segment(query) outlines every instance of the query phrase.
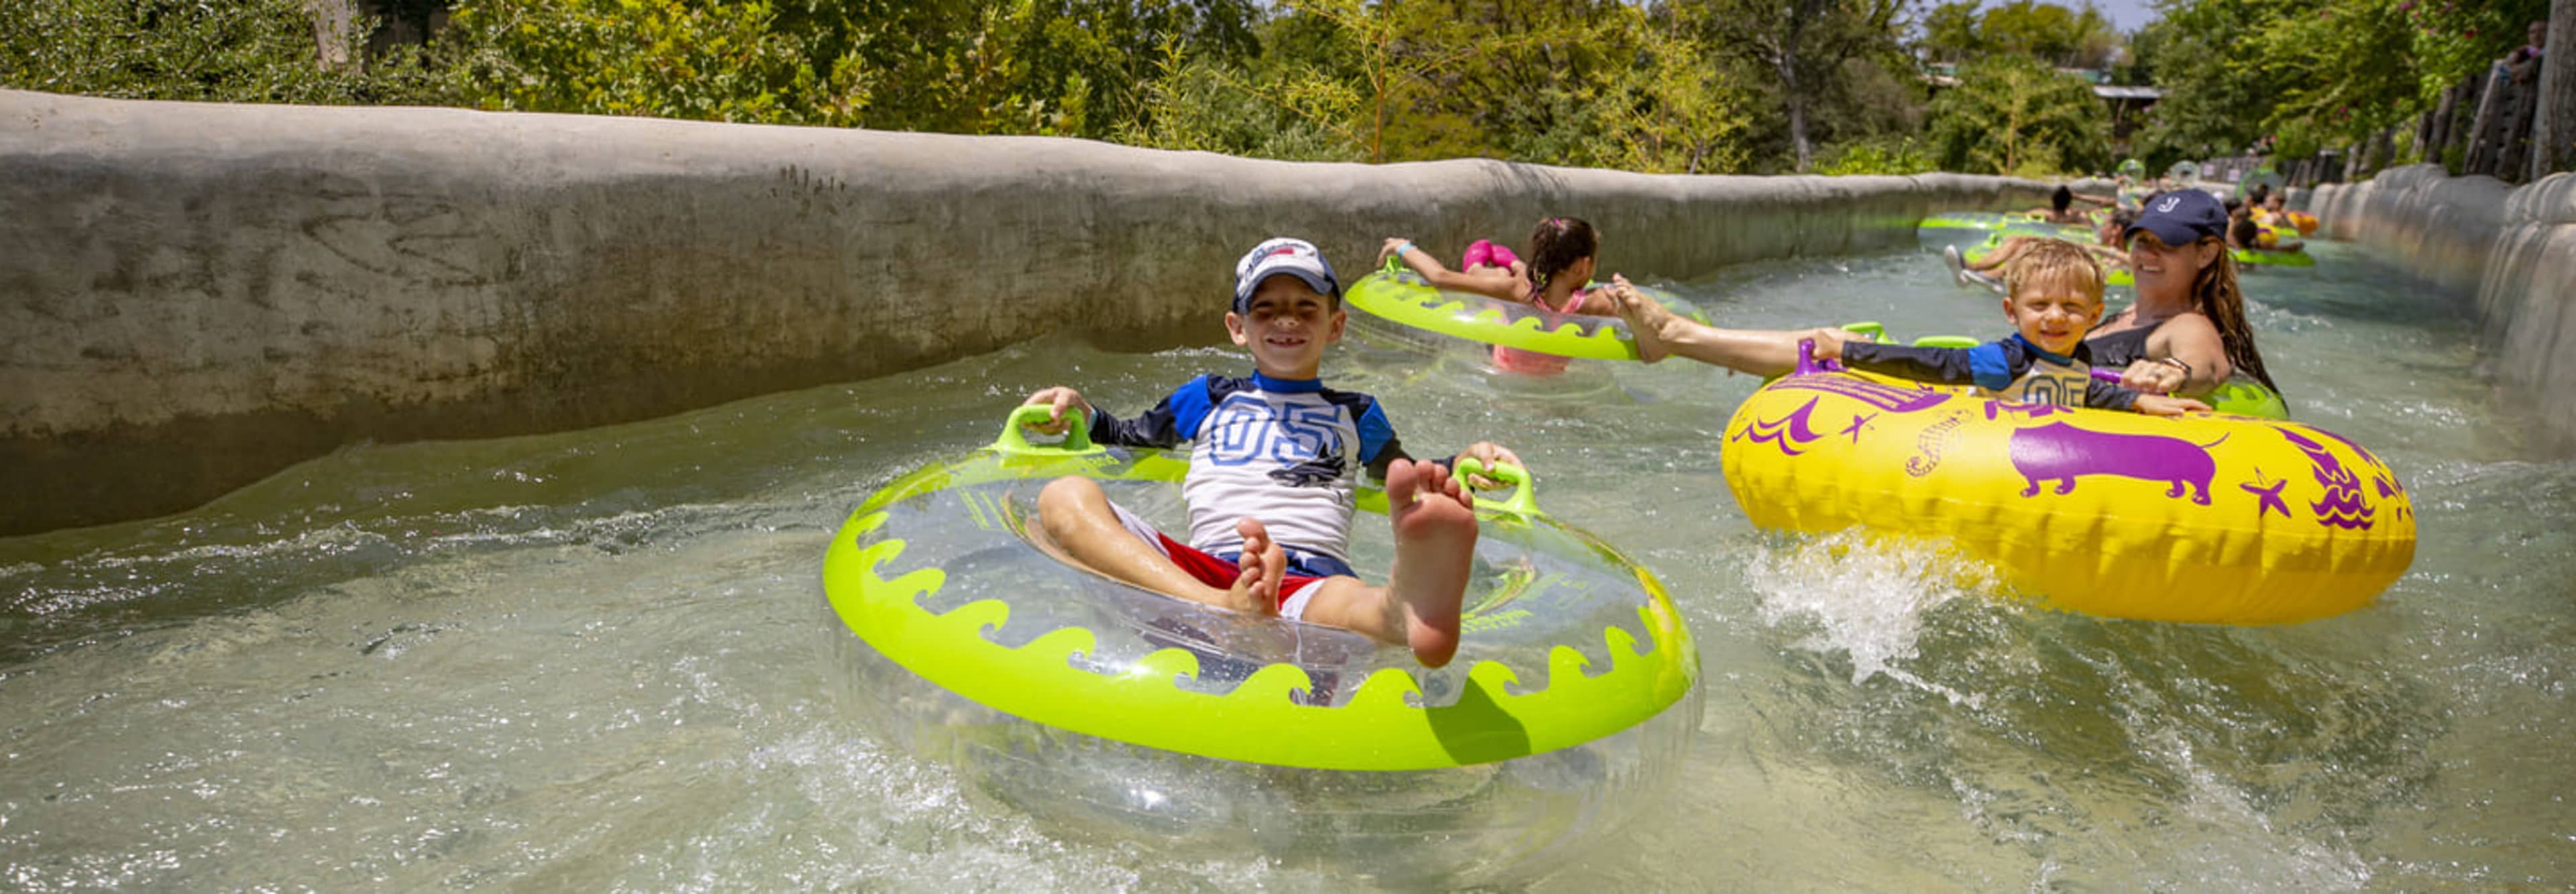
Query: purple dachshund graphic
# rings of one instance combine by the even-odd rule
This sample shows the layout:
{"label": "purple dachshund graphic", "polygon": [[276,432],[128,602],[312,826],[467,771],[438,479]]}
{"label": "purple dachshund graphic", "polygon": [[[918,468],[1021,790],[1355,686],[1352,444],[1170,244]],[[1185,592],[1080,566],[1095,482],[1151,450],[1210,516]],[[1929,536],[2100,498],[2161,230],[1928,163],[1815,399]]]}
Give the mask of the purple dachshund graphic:
{"label": "purple dachshund graphic", "polygon": [[2225,440],[2226,435],[2209,445],[2197,445],[2185,440],[2165,436],[2113,434],[2080,429],[2063,422],[2013,431],[2007,444],[2012,467],[2028,480],[2021,497],[2036,496],[2043,481],[2058,480],[2055,494],[2071,493],[2079,476],[2105,475],[2170,482],[2169,498],[2182,497],[2187,488],[2194,490],[2192,502],[2204,506],[2211,504],[2210,486],[2215,474],[2215,463],[2206,450]]}

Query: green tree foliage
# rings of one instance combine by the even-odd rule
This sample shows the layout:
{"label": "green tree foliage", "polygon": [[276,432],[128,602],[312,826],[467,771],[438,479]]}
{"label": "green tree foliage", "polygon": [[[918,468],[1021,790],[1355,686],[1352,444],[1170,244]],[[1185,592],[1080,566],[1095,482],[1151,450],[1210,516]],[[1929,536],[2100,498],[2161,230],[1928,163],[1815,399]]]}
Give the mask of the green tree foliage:
{"label": "green tree foliage", "polygon": [[[0,86],[51,92],[134,99],[325,104],[365,104],[437,101],[437,88],[409,61],[387,61],[370,70],[356,65],[321,65],[315,22],[300,0],[20,0],[0,4]],[[359,59],[359,41],[353,36],[331,50],[339,60]]]}
{"label": "green tree foliage", "polygon": [[2035,0],[2009,0],[1986,10],[1980,23],[1980,38],[1988,51],[2028,54],[2059,67],[2098,69],[2104,67],[2121,42],[2110,21],[2087,1],[2079,9]]}
{"label": "green tree foliage", "polygon": [[808,41],[771,29],[778,12],[769,2],[695,3],[688,0],[485,0],[457,11],[452,22],[456,63],[450,74],[457,89],[487,109],[665,117],[736,122],[811,124],[854,124],[868,104],[868,73],[846,62],[819,76],[808,63]]}
{"label": "green tree foliage", "polygon": [[416,32],[452,1],[451,24],[421,48],[370,57],[356,46],[316,48],[309,0],[47,0],[0,4],[0,70],[8,85],[112,96],[279,102],[399,102],[516,110],[973,133],[1046,133],[1283,158],[1385,161],[1472,156],[1651,171],[1702,172],[1778,169],[1824,145],[1892,144],[1920,128],[1923,93],[1898,41],[1900,0],[1113,0],[395,0],[390,13]]}
{"label": "green tree foliage", "polygon": [[871,86],[861,123],[871,127],[963,133],[1049,133],[1107,138],[1135,118],[1148,96],[1141,87],[1162,72],[1162,47],[1178,46],[1191,55],[1239,56],[1252,51],[1255,9],[1245,0],[775,0],[779,10],[773,31],[802,38],[814,73],[824,79],[845,68]]}
{"label": "green tree foliage", "polygon": [[[1560,157],[1573,164],[1660,173],[1697,173],[1741,170],[1749,161],[1749,149],[1740,137],[1754,120],[1745,108],[1753,99],[1699,36],[1707,30],[1684,8],[1657,19],[1631,7],[1617,6],[1620,44],[1631,48],[1625,60],[1634,64],[1609,67],[1607,75],[1590,83],[1552,88],[1544,95],[1552,104],[1569,110],[1562,116],[1575,125],[1549,131],[1566,142]],[[1536,157],[1547,157],[1549,146],[1525,146]]]}
{"label": "green tree foliage", "polygon": [[1785,138],[1797,171],[1811,167],[1815,146],[1840,117],[1815,114],[1821,110],[1850,109],[1855,85],[1866,82],[1869,67],[1908,71],[1897,36],[1905,0],[1705,0],[1692,4],[1710,45],[1727,54],[1742,70],[1760,75],[1785,118]]}
{"label": "green tree foliage", "polygon": [[1841,146],[1816,167],[1814,173],[1832,176],[1849,175],[1906,175],[1930,172],[1940,169],[1937,162],[1912,139],[1857,142]]}
{"label": "green tree foliage", "polygon": [[2412,115],[2419,90],[2413,39],[2397,0],[2290,4],[2313,7],[2302,14],[2276,14],[2243,44],[2248,53],[2229,62],[2270,89],[2273,108],[2263,121],[2266,132],[2299,125],[2315,125],[2324,132],[2362,133],[2382,129]]}
{"label": "green tree foliage", "polygon": [[2149,112],[2148,125],[2136,138],[2137,152],[2151,170],[2163,170],[2175,161],[2236,153],[2262,137],[2278,91],[2259,69],[2238,64],[2242,40],[2254,33],[2270,14],[2263,4],[2241,0],[2166,0],[2160,6],[2161,18],[2144,29],[2140,42],[2154,45],[2154,83],[2166,93]]}
{"label": "green tree foliage", "polygon": [[1931,58],[1941,61],[1958,61],[1993,53],[2014,53],[2035,56],[2056,66],[2098,69],[2104,67],[2121,44],[2121,38],[2104,15],[2088,1],[2075,8],[2036,0],[2013,0],[1982,9],[1979,0],[1954,0],[1934,6],[1923,19],[1924,35],[1921,46]]}
{"label": "green tree foliage", "polygon": [[920,0],[462,0],[441,49],[454,60],[457,89],[486,107],[969,133],[1042,133],[1107,138],[1128,129],[1153,97],[1148,87],[1165,71],[1157,48],[1178,45],[1194,55],[1249,53],[1254,9],[1242,0]]}
{"label": "green tree foliage", "polygon": [[1957,62],[1986,52],[1987,48],[1980,31],[1983,16],[1980,10],[1981,0],[1953,0],[1935,5],[1925,14],[1922,23],[1924,34],[1919,46],[1932,61]]}
{"label": "green tree foliage", "polygon": [[2163,19],[2159,18],[2126,37],[2124,51],[2112,70],[2112,84],[2143,86],[2154,84],[2159,62],[2171,38],[2172,30]]}
{"label": "green tree foliage", "polygon": [[[1133,145],[1299,161],[1363,161],[1360,144],[1346,128],[1304,116],[1301,109],[1319,103],[1315,98],[1266,94],[1264,84],[1249,77],[1241,70],[1207,56],[1186,57],[1177,46],[1167,46],[1154,78],[1145,84],[1138,115],[1125,123],[1114,139]],[[1338,93],[1319,102],[1328,107],[1348,108],[1350,101]]]}
{"label": "green tree foliage", "polygon": [[2153,79],[2167,91],[2145,136],[2150,155],[2166,160],[2234,152],[2269,134],[2281,138],[2281,152],[2349,143],[2435,107],[2441,92],[2523,42],[2526,22],[2547,17],[2549,0],[2164,0],[2162,20],[2141,36],[2140,44],[2151,44]]}
{"label": "green tree foliage", "polygon": [[1262,26],[1266,52],[1246,60],[1184,59],[1178,48],[1166,48],[1165,73],[1126,138],[1147,145],[1305,158],[1338,157],[1383,161],[1472,156],[1676,172],[1731,170],[1742,163],[1743,95],[1696,37],[1696,21],[1623,4],[1522,0],[1478,5],[1431,3],[1402,6],[1353,0],[1302,0]]}
{"label": "green tree foliage", "polygon": [[1943,170],[2039,177],[2107,167],[2109,159],[2108,119],[2085,81],[2056,72],[2031,56],[2004,54],[1973,61],[1960,70],[1961,85],[1934,98],[1930,140]]}
{"label": "green tree foliage", "polygon": [[2549,19],[2550,0],[2488,0],[2479,3],[2460,0],[2418,0],[2397,3],[2406,24],[2412,31],[2419,83],[2418,100],[2430,105],[2442,91],[2467,76],[2487,68],[2490,63],[2526,41],[2528,23]]}

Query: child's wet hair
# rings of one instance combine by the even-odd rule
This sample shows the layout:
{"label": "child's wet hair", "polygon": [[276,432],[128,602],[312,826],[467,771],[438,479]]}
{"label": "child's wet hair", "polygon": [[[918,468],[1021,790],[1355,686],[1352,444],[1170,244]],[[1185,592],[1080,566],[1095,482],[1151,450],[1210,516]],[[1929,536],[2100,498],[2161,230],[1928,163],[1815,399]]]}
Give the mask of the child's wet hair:
{"label": "child's wet hair", "polygon": [[2054,210],[2058,213],[2062,214],[2067,211],[2073,201],[2073,194],[2070,187],[2063,185],[2059,185],[2052,194],[2051,200]]}
{"label": "child's wet hair", "polygon": [[2232,221],[2230,228],[2230,240],[2239,247],[2252,247],[2261,233],[2260,227],[2249,216],[2236,216]]}
{"label": "child's wet hair", "polygon": [[2101,302],[2106,287],[2105,274],[2090,252],[2069,241],[2052,238],[2040,238],[2026,246],[2004,272],[2008,295],[2017,298],[2028,288],[2065,288],[2077,291],[2097,303]]}
{"label": "child's wet hair", "polygon": [[1545,291],[1554,275],[1564,271],[1580,260],[1595,256],[1598,249],[1598,236],[1592,225],[1582,219],[1570,217],[1552,217],[1541,220],[1533,231],[1530,241],[1530,256],[1527,260],[1528,277],[1535,290]]}

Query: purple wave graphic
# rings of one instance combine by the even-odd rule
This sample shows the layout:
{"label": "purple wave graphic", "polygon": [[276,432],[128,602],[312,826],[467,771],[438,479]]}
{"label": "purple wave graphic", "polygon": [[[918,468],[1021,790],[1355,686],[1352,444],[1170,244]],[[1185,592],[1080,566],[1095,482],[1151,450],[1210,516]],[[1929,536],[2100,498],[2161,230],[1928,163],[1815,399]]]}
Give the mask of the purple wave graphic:
{"label": "purple wave graphic", "polygon": [[1873,405],[1891,413],[1904,414],[1930,408],[1948,400],[1952,395],[1945,392],[1889,385],[1844,375],[1804,375],[1787,378],[1773,384],[1771,388],[1817,391],[1839,395]]}
{"label": "purple wave graphic", "polygon": [[2279,428],[2281,434],[2310,458],[2314,478],[2324,489],[2324,497],[2310,505],[2323,526],[2365,531],[2374,525],[2375,510],[2369,503],[2357,476],[2345,468],[2324,445],[2287,428]]}
{"label": "purple wave graphic", "polygon": [[1767,422],[1757,419],[1745,429],[1733,436],[1731,440],[1774,444],[1785,456],[1800,456],[1804,451],[1796,448],[1815,441],[1820,437],[1812,429],[1809,419],[1819,399],[1811,398],[1807,403],[1781,419]]}
{"label": "purple wave graphic", "polygon": [[2371,452],[2357,443],[2336,433],[2322,429],[2309,426],[2306,430],[2342,444],[2355,453],[2363,462],[2376,469],[2388,468]]}
{"label": "purple wave graphic", "polygon": [[[2392,473],[2374,476],[2379,495],[2383,500],[2404,495],[2407,491]],[[2408,502],[2394,503],[2394,517],[2400,522],[2412,517]]]}
{"label": "purple wave graphic", "polygon": [[2059,481],[2055,494],[2070,494],[2080,476],[2103,475],[2171,483],[2166,497],[2177,498],[2190,491],[2192,502],[2205,507],[2211,503],[2210,486],[2215,474],[2215,463],[2206,450],[2220,442],[2205,446],[2166,436],[2113,434],[2080,429],[2061,421],[2033,428],[2018,429],[2011,434],[2008,445],[2010,462],[2028,483],[2020,496],[2035,497],[2044,481]]}

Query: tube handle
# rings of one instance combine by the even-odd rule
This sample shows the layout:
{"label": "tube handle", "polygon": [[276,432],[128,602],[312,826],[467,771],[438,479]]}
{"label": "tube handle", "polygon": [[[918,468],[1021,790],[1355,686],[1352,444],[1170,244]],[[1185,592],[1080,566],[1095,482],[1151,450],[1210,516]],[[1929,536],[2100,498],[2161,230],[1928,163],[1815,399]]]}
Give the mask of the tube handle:
{"label": "tube handle", "polygon": [[1831,360],[1818,360],[1814,356],[1815,339],[1800,339],[1797,365],[1791,376],[1801,376],[1824,372],[1841,372],[1846,369],[1840,362]]}
{"label": "tube handle", "polygon": [[1497,510],[1525,516],[1541,514],[1535,503],[1534,483],[1528,472],[1521,467],[1505,463],[1487,467],[1480,461],[1471,457],[1461,457],[1455,462],[1454,472],[1460,476],[1482,475],[1517,487],[1501,500],[1490,500],[1480,496],[1474,497],[1478,508]]}
{"label": "tube handle", "polygon": [[1052,455],[1085,455],[1102,452],[1106,449],[1094,443],[1089,436],[1089,413],[1078,413],[1067,417],[1070,426],[1061,442],[1050,445],[1031,444],[1027,438],[1026,426],[1051,422],[1052,407],[1042,404],[1025,404],[1013,408],[991,449],[1003,454],[1021,456]]}

